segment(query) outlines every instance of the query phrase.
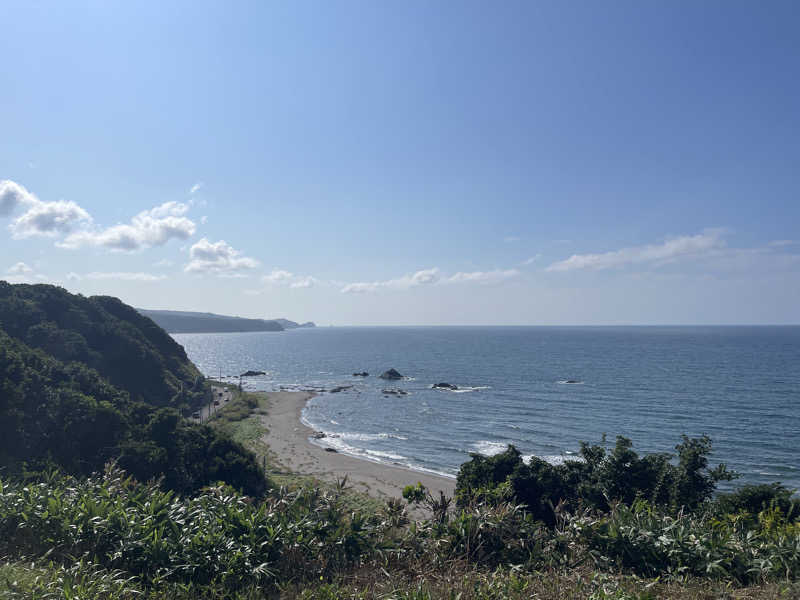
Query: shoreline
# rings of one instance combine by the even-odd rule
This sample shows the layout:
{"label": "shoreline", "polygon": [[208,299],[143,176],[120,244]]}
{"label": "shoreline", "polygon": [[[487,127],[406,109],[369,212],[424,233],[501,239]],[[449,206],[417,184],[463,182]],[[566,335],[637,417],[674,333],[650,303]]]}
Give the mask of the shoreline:
{"label": "shoreline", "polygon": [[290,472],[317,477],[330,483],[347,476],[350,487],[381,499],[402,498],[402,490],[407,485],[415,485],[420,481],[435,497],[440,491],[450,498],[454,495],[456,480],[452,478],[358,457],[336,451],[328,451],[323,446],[312,443],[309,438],[316,432],[302,422],[302,411],[306,404],[315,394],[311,392],[289,391],[265,392],[268,403],[267,413],[259,418],[268,431],[261,439],[275,455],[279,466]]}

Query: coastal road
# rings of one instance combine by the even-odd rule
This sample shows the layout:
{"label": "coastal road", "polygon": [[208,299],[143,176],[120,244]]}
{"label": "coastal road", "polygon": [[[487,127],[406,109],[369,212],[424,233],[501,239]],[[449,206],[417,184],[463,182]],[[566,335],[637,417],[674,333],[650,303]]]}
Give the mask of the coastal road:
{"label": "coastal road", "polygon": [[[233,399],[233,389],[223,386],[212,385],[211,387],[213,400],[211,404],[203,406],[198,412],[200,415],[200,419],[192,419],[201,422],[205,422],[215,414],[217,410]],[[216,402],[219,404],[214,404]]]}

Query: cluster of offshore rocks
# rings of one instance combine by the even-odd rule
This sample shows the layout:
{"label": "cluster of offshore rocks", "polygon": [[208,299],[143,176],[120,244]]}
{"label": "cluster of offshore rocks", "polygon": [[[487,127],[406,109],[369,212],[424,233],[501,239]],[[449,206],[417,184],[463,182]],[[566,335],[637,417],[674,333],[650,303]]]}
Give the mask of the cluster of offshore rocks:
{"label": "cluster of offshore rocks", "polygon": [[[384,372],[380,375],[378,377],[385,380],[401,380],[406,378],[394,368],[390,368],[390,369]],[[351,375],[354,377],[368,377],[369,373],[365,371],[360,372],[355,372]]]}
{"label": "cluster of offshore rocks", "polygon": [[[390,369],[382,373],[379,378],[392,381],[402,380],[406,378],[406,377],[394,368],[390,368]],[[458,386],[445,382],[440,382],[430,386],[434,389],[459,390]],[[408,395],[408,392],[404,390],[394,389],[383,389],[382,392],[386,398],[390,395],[399,396]],[[365,377],[370,376],[368,372],[364,371],[362,372],[354,372],[353,377]]]}

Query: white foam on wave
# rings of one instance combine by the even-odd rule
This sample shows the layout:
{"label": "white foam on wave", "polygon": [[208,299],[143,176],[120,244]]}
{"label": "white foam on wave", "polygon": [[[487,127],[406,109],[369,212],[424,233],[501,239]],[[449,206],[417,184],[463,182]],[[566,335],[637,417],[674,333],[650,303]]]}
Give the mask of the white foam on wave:
{"label": "white foam on wave", "polygon": [[328,436],[320,439],[310,439],[311,443],[323,447],[332,448],[342,453],[361,458],[372,460],[375,462],[385,462],[381,459],[386,459],[396,461],[407,460],[407,457],[394,453],[355,447],[348,444],[341,438]]}
{"label": "white foam on wave", "polygon": [[431,389],[444,392],[457,393],[467,393],[489,389],[491,389],[491,386],[457,386],[456,389],[449,388],[443,387],[438,387],[431,385]]}
{"label": "white foam on wave", "polygon": [[582,457],[571,455],[573,456],[557,455],[543,455],[539,456],[532,454],[527,455],[522,455],[522,459],[525,463],[529,463],[532,458],[536,457],[552,465],[557,466],[563,464],[567,461],[583,462]]}
{"label": "white foam on wave", "polygon": [[346,443],[347,436],[356,436],[348,438],[359,440],[359,438],[374,439],[390,438],[404,440],[408,438],[397,434],[385,432],[377,434],[356,434],[352,433],[338,434],[322,430],[310,422],[307,417],[308,403],[302,411],[300,419],[301,423],[311,429],[325,433],[326,437],[318,439],[312,438],[308,440],[311,444],[324,448],[329,447],[349,456],[382,464],[396,465],[409,470],[431,474],[455,480],[455,474],[439,471],[414,464],[411,459],[402,455],[382,451],[357,448]]}
{"label": "white foam on wave", "polygon": [[486,456],[493,456],[503,452],[508,448],[508,444],[504,442],[491,441],[487,440],[481,440],[471,444],[479,454]]}
{"label": "white foam on wave", "polygon": [[332,433],[328,435],[339,437],[345,439],[359,441],[369,441],[381,439],[396,439],[404,441],[408,439],[407,437],[397,434],[385,432],[375,434],[361,433],[346,432],[342,433]]}

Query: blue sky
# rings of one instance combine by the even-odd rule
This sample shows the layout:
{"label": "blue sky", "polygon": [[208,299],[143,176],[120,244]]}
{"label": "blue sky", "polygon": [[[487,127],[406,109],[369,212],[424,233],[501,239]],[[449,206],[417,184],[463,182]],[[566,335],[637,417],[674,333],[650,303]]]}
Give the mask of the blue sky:
{"label": "blue sky", "polygon": [[335,324],[491,324],[800,323],[800,38],[796,35],[800,9],[796,2],[339,2],[3,3],[0,7],[0,81],[0,276],[12,281],[53,281],[77,293],[114,295],[139,307],[201,310],[255,317],[286,317]]}

